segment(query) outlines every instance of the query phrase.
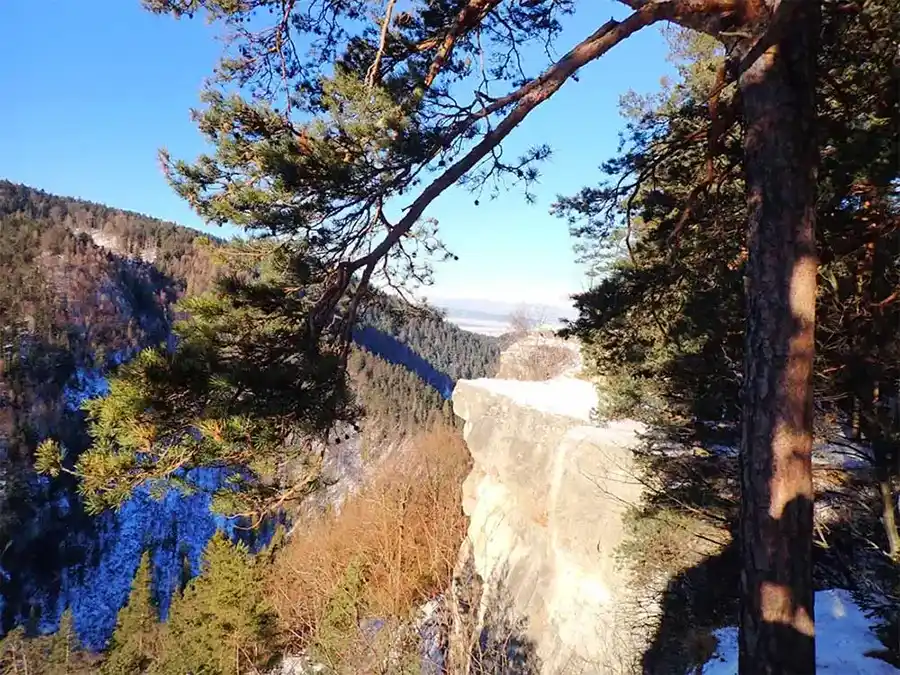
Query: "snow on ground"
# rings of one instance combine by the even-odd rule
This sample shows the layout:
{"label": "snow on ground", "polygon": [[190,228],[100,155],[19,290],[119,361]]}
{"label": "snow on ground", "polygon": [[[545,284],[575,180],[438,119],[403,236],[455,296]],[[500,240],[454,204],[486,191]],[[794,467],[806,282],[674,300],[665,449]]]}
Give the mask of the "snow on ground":
{"label": "snow on ground", "polygon": [[630,442],[636,435],[646,432],[646,426],[637,421],[625,419],[606,422],[598,427],[592,418],[598,399],[595,385],[588,381],[567,377],[561,377],[545,381],[530,381],[489,379],[467,380],[460,381],[459,385],[476,387],[497,395],[507,397],[520,406],[528,407],[542,412],[571,418],[586,423],[594,432],[601,433],[610,443],[621,443]]}
{"label": "snow on ground", "polygon": [[817,443],[813,449],[813,461],[814,465],[845,468],[849,470],[865,468],[872,465],[870,450],[862,444],[848,440],[842,440],[838,442],[831,442]]}
{"label": "snow on ground", "polygon": [[[900,675],[900,670],[883,661],[865,656],[866,652],[883,651],[883,646],[871,631],[871,622],[853,601],[848,591],[839,589],[816,592],[815,603],[817,672],[838,675]],[[704,666],[703,675],[735,675],[738,671],[738,628],[727,627],[714,632],[718,642],[717,654]]]}
{"label": "snow on ground", "polygon": [[571,378],[558,378],[545,381],[529,381],[494,379],[482,379],[466,381],[472,385],[509,398],[522,405],[544,412],[570,417],[587,422],[591,422],[591,414],[598,403],[596,388],[592,382]]}
{"label": "snow on ground", "polygon": [[78,367],[63,390],[63,396],[67,409],[71,411],[78,411],[86,400],[106,395],[109,391],[109,386],[105,375],[98,369],[92,368]]}
{"label": "snow on ground", "polygon": [[505,319],[499,319],[495,320],[464,317],[460,317],[453,315],[447,315],[444,319],[454,324],[463,330],[493,337],[499,337],[510,330],[509,322]]}

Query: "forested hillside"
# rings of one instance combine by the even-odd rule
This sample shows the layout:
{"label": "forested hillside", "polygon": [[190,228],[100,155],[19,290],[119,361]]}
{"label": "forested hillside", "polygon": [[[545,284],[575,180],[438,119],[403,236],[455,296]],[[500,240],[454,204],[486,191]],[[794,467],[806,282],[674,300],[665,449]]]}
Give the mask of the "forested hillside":
{"label": "forested hillside", "polygon": [[[109,637],[142,549],[153,549],[155,602],[165,617],[172,591],[199,569],[204,544],[218,527],[239,538],[235,524],[211,513],[211,493],[221,487],[223,475],[212,469],[182,474],[194,492],[180,497],[175,490],[159,503],[144,489],[120,504],[121,511],[86,516],[74,480],[66,473],[93,442],[81,406],[89,398],[117,392],[121,377],[147,360],[146,348],[163,345],[154,352],[162,359],[192,334],[189,330],[176,340],[172,331],[179,318],[196,327],[196,321],[223,321],[216,336],[246,346],[246,329],[258,320],[261,332],[276,325],[265,312],[250,314],[234,303],[220,316],[217,281],[235,282],[224,273],[230,261],[227,243],[170,223],[89,202],[55,196],[27,187],[2,181],[0,191],[0,329],[3,350],[0,365],[0,630],[21,626],[31,633],[55,628],[66,604],[72,610],[79,639],[60,643],[100,648]],[[445,372],[483,377],[492,371],[493,340],[465,333],[431,316],[404,315],[388,326],[402,336],[428,334],[442,350],[438,367],[421,356],[438,354],[420,339],[419,351],[370,326],[360,326],[361,343],[349,355],[350,396],[371,441],[391,442],[439,424],[453,426],[452,410],[446,398],[453,383]],[[39,444],[52,438],[68,451],[61,471],[51,480],[37,476],[32,467]],[[52,662],[53,642],[21,643],[25,636],[16,633],[4,644],[13,645],[30,665]],[[275,357],[270,366],[251,369],[257,383],[269,392],[282,381],[289,392],[291,384]],[[255,268],[241,276],[264,290],[272,270]],[[198,370],[185,373],[192,385],[203,381]],[[119,408],[110,418],[114,423],[124,412]],[[91,427],[94,443],[101,431]],[[2,668],[10,665],[0,653]]]}
{"label": "forested hillside", "polygon": [[361,347],[352,349],[348,363],[348,370],[363,408],[367,423],[375,423],[391,431],[407,432],[426,427],[439,420],[449,424],[454,424],[451,402],[445,398],[443,392],[429,385],[416,374],[403,366],[392,363]]}
{"label": "forested hillside", "polygon": [[[86,441],[75,414],[79,398],[91,394],[91,373],[102,372],[134,355],[142,346],[166,340],[170,331],[172,305],[179,293],[179,284],[152,265],[141,260],[125,259],[96,245],[87,234],[76,234],[62,223],[30,219],[18,213],[0,216],[0,264],[4,272],[0,285],[0,330],[3,352],[0,356],[0,431],[5,469],[15,475],[31,461],[33,449],[40,440],[59,433],[73,448],[83,447]],[[5,519],[14,518],[15,509],[1,508]]]}
{"label": "forested hillside", "polygon": [[[78,199],[56,196],[34,188],[0,180],[0,218],[3,222],[4,260],[10,273],[0,292],[6,292],[4,327],[16,324],[12,317],[26,317],[42,330],[56,331],[55,344],[68,341],[67,327],[74,311],[96,331],[101,329],[95,313],[115,314],[117,310],[108,296],[94,302],[93,279],[99,275],[100,259],[127,288],[128,298],[138,304],[133,310],[139,318],[146,311],[170,313],[173,303],[180,297],[199,294],[212,289],[220,262],[214,252],[225,242],[197,231],[136,213]],[[495,369],[499,351],[495,339],[461,330],[432,312],[407,312],[399,302],[378,294],[362,321],[381,334],[365,330],[356,333],[362,348],[413,371],[446,398],[455,379],[489,376]],[[131,347],[157,340],[169,327],[156,326],[156,336],[140,335],[125,323],[125,336],[104,335],[86,340],[108,352],[130,340]],[[32,264],[38,259],[59,261],[53,275],[55,286],[49,287],[46,276],[50,267]],[[68,303],[65,312],[50,308],[51,301]],[[43,327],[53,315],[53,327]]]}
{"label": "forested hillside", "polygon": [[408,346],[436,369],[454,381],[461,379],[470,379],[492,375],[500,355],[499,340],[463,330],[432,312],[422,312],[411,316],[397,307],[398,303],[382,299],[381,303],[371,307],[364,317],[365,322],[384,333],[395,337],[397,341]]}
{"label": "forested hillside", "polygon": [[[21,185],[0,181],[0,263],[4,271],[0,284],[0,331],[4,348],[0,373],[0,427],[6,470],[17,476],[31,461],[34,447],[47,436],[60,436],[75,452],[87,443],[77,408],[81,398],[102,392],[91,390],[98,375],[134,356],[142,347],[166,341],[170,335],[174,303],[191,287],[209,286],[215,272],[207,249],[194,243],[199,233],[147,217],[79,200],[58,197]],[[15,518],[15,509],[5,508],[4,517]]]}
{"label": "forested hillside", "polygon": [[0,179],[0,217],[18,216],[22,219],[39,223],[44,227],[53,226],[60,232],[64,230],[73,234],[86,233],[107,249],[122,256],[150,262],[161,272],[176,281],[186,293],[195,294],[209,289],[214,279],[214,265],[210,259],[210,249],[203,243],[217,239],[192,229],[144,215],[74,198],[56,196],[37,189]]}

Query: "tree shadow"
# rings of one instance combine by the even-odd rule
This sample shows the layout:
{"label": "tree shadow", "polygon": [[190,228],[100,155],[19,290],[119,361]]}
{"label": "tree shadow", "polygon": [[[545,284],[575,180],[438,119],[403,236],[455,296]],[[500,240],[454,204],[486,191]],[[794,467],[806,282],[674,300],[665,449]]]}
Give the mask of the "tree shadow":
{"label": "tree shadow", "polygon": [[702,672],[702,666],[715,654],[716,642],[713,631],[720,627],[737,623],[738,609],[739,562],[737,548],[733,543],[720,553],[705,559],[700,563],[679,574],[668,582],[662,595],[660,623],[641,659],[641,671],[648,675],[682,675]]}
{"label": "tree shadow", "polygon": [[377,356],[392,364],[403,366],[415,374],[425,382],[437,390],[444,399],[449,399],[451,395],[455,384],[449,376],[437,370],[425,359],[414,351],[407,345],[394,337],[368,325],[361,325],[354,331],[353,336],[354,341]]}
{"label": "tree shadow", "polygon": [[[699,673],[716,651],[717,641],[713,634],[716,629],[739,624],[740,600],[741,565],[739,548],[733,539],[719,551],[678,573],[669,580],[659,598],[661,614],[659,622],[642,658],[642,672],[654,675],[678,675]],[[806,648],[812,649],[813,638],[792,626],[760,619],[759,634],[778,645],[808,644]],[[759,587],[752,591],[755,597],[786,587],[785,582],[773,574],[763,576]],[[792,607],[794,613],[814,617],[813,607],[796,605]],[[807,499],[806,503],[788,504],[786,517],[793,517],[789,510],[812,508]],[[785,654],[785,650],[778,647],[773,653]]]}
{"label": "tree shadow", "polygon": [[[645,647],[639,659],[640,671],[650,675],[681,675],[695,672],[715,653],[716,641],[712,631],[724,626],[737,624],[739,612],[740,561],[736,537],[739,511],[739,464],[736,452],[722,434],[715,437],[724,444],[712,452],[691,444],[696,438],[685,438],[667,428],[657,428],[646,433],[641,444],[634,451],[635,477],[644,487],[642,501],[628,510],[625,521],[630,533],[616,554],[631,575],[631,584],[636,600],[631,613],[639,618],[632,621]],[[643,617],[642,608],[650,604],[659,613]]]}
{"label": "tree shadow", "polygon": [[[718,644],[714,633],[719,628],[739,625],[741,566],[736,527],[735,496],[738,461],[734,455],[699,455],[687,454],[644,458],[645,467],[658,472],[663,488],[649,491],[633,522],[644,523],[659,519],[663,526],[650,529],[654,534],[685,525],[671,514],[692,514],[686,535],[701,543],[710,531],[698,527],[704,523],[730,538],[721,545],[671,576],[656,599],[661,614],[641,659],[641,672],[651,675],[697,675],[715,652]],[[884,646],[863,655],[900,665],[900,568],[884,554],[883,530],[868,468],[860,472],[839,471],[822,467],[816,474],[816,522],[817,542],[813,549],[813,585],[816,590],[835,588],[849,589],[854,601],[871,620],[872,632]],[[811,643],[813,638],[783,624],[762,623],[759,633],[779,645]],[[654,559],[665,555],[666,544],[639,539],[631,544],[647,548]],[[784,513],[787,518],[797,517],[796,509],[811,510],[813,505],[801,497],[788,504]],[[776,577],[763,575],[761,583],[778,586],[783,582]],[[815,617],[814,607],[796,606],[792,609]],[[756,595],[768,589],[757,588]]]}
{"label": "tree shadow", "polygon": [[493,589],[484,615],[482,627],[472,647],[470,673],[474,675],[538,675],[541,671],[541,664],[536,652],[535,642],[527,635],[528,621],[524,618],[515,616],[509,591],[501,586]]}
{"label": "tree shadow", "polygon": [[534,641],[528,634],[528,619],[516,611],[510,590],[503,580],[508,578],[509,562],[499,565],[492,573],[489,581],[485,582],[475,568],[474,554],[470,541],[465,539],[453,576],[448,598],[451,618],[449,629],[448,652],[449,672],[470,675],[539,675],[542,666]]}

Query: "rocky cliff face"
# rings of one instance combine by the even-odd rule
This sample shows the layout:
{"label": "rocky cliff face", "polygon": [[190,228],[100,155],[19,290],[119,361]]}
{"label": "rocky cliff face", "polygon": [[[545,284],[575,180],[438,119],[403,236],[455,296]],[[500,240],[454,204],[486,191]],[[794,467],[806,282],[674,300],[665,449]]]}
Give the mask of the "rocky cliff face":
{"label": "rocky cliff face", "polygon": [[[597,401],[592,383],[565,377],[543,382],[476,380],[458,382],[453,397],[455,413],[465,420],[464,436],[473,458],[473,469],[463,487],[463,507],[471,522],[455,580],[455,658],[462,672],[569,674],[629,672],[643,648],[634,625],[636,599],[628,586],[629,574],[617,561],[617,550],[627,533],[623,518],[629,505],[639,502],[642,487],[634,477],[631,448],[638,442],[641,427],[635,422],[620,422],[601,428],[590,423],[590,414]],[[647,611],[638,612],[646,621]]]}

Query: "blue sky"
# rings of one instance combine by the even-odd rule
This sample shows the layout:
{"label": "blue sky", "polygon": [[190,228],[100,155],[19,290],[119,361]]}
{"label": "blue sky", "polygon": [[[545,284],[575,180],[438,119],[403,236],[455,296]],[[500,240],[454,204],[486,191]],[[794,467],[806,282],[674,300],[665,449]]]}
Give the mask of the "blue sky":
{"label": "blue sky", "polygon": [[[5,102],[0,108],[0,176],[55,193],[80,197],[200,228],[203,222],[170,190],[161,173],[155,153],[164,145],[177,157],[193,158],[204,146],[188,115],[203,81],[214,64],[221,46],[212,28],[200,20],[186,21],[154,16],[141,9],[139,0],[90,0],[53,3],[52,9],[34,0],[3,0],[0,5],[0,86]],[[461,260],[440,265],[430,297],[487,299],[509,302],[556,304],[583,287],[583,273],[575,263],[566,224],[547,213],[555,196],[595,180],[599,163],[614,153],[622,123],[617,110],[618,97],[630,88],[645,92],[656,89],[662,76],[671,73],[663,40],[656,29],[648,29],[626,41],[583,72],[534,113],[512,135],[505,150],[511,156],[536,143],[548,143],[555,153],[543,167],[535,205],[528,205],[516,189],[495,200],[482,199],[476,208],[473,196],[462,189],[449,190],[425,214],[439,219],[443,240]],[[585,7],[568,21],[558,48],[564,51],[609,18],[624,16],[621,5],[610,0],[581,0]]]}

